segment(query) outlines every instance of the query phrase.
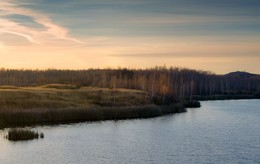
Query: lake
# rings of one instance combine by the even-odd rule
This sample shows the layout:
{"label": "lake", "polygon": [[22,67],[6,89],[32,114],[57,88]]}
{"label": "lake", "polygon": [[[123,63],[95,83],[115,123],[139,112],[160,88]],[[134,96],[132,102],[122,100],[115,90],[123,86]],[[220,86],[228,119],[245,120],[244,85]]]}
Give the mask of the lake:
{"label": "lake", "polygon": [[33,164],[37,163],[48,164],[64,164],[81,163],[79,164],[91,163],[95,164],[102,163],[193,163],[260,163],[260,100],[230,100],[228,101],[207,101],[201,102],[202,107],[197,109],[188,109],[188,112],[149,119],[141,119],[117,121],[108,121],[92,123],[86,123],[66,125],[37,127],[33,129],[46,134],[44,139],[20,142],[12,142],[3,138],[3,131],[0,132],[0,163],[10,164],[14,163],[25,164]]}

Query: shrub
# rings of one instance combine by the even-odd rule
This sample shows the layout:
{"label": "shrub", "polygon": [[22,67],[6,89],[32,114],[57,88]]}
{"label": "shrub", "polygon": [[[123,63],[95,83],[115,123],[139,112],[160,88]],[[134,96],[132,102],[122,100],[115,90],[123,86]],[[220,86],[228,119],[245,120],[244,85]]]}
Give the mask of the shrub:
{"label": "shrub", "polygon": [[194,101],[187,101],[183,102],[183,105],[187,108],[197,108],[201,107],[201,105],[199,101],[198,101],[192,100]]}
{"label": "shrub", "polygon": [[40,133],[40,138],[44,138],[44,134],[42,133]]}

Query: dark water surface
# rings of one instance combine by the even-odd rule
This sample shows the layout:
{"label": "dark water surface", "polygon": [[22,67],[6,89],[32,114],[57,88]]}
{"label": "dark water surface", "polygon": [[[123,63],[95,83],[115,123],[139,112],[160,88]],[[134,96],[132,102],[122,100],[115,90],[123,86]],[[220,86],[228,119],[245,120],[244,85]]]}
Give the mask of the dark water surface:
{"label": "dark water surface", "polygon": [[3,130],[0,134],[0,163],[7,164],[19,163],[20,164],[49,164],[98,163],[180,163],[243,163],[247,164],[256,163],[260,163],[260,100],[233,100],[229,101],[214,101],[202,102],[202,107],[198,109],[189,109],[187,113],[183,113],[150,119],[118,121],[108,121],[97,123],[89,123],[48,127],[37,127],[35,129],[45,133],[45,138],[37,140],[21,142],[11,142],[3,138]]}

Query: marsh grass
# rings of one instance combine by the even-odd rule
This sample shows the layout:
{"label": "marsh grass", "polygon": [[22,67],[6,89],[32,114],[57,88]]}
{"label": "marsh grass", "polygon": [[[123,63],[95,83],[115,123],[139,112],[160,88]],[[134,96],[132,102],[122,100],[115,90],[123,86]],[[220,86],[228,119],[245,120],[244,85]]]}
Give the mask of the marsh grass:
{"label": "marsh grass", "polygon": [[39,124],[47,124],[70,123],[89,121],[114,120],[136,118],[145,118],[159,116],[165,114],[178,112],[175,107],[169,110],[164,107],[153,105],[151,103],[147,92],[135,90],[120,89],[116,89],[115,93],[110,89],[83,87],[79,89],[59,89],[40,87],[32,87],[18,88],[20,87],[12,89],[0,89],[0,128],[32,125]]}
{"label": "marsh grass", "polygon": [[44,134],[42,133],[38,134],[40,133],[31,130],[25,129],[10,129],[7,134],[6,138],[11,141],[22,141],[36,139],[40,138],[44,138]]}
{"label": "marsh grass", "polygon": [[94,106],[86,108],[66,108],[60,109],[38,110],[26,110],[28,111],[23,110],[13,111],[9,112],[7,111],[0,113],[0,118],[3,127],[12,127],[32,125],[58,124],[67,123],[73,123],[91,121],[114,120],[128,119],[139,118],[147,118],[165,115],[164,114],[185,112],[184,106],[180,104],[176,104],[174,105],[160,107],[155,105],[131,106],[119,107],[106,107]]}

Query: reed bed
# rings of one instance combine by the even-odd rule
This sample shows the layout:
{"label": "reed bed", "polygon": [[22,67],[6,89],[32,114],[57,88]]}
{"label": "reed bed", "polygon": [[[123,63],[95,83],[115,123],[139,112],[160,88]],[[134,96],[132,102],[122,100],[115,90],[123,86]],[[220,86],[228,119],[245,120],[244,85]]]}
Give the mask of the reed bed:
{"label": "reed bed", "polygon": [[184,107],[179,104],[168,106],[158,106],[151,103],[147,92],[137,90],[117,89],[116,90],[90,87],[83,87],[79,89],[70,89],[66,86],[55,85],[47,86],[15,88],[10,87],[3,89],[0,88],[0,128],[34,125],[56,124],[63,123],[71,123],[87,121],[117,120],[121,119],[142,118],[155,117],[170,113],[182,112],[185,111]]}
{"label": "reed bed", "polygon": [[43,133],[39,133],[31,130],[25,129],[10,129],[7,134],[6,138],[11,141],[23,141],[35,139],[42,138],[44,138],[44,134]]}

